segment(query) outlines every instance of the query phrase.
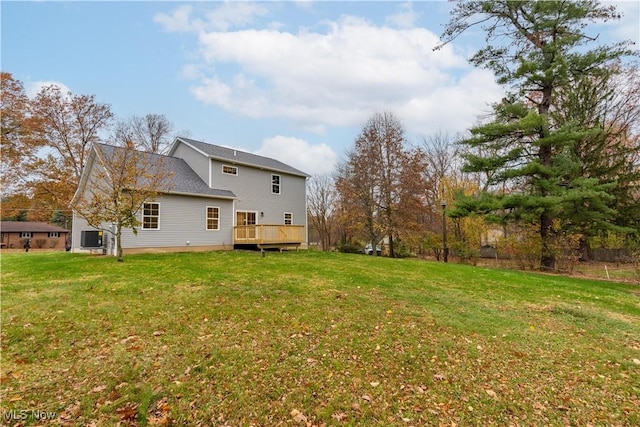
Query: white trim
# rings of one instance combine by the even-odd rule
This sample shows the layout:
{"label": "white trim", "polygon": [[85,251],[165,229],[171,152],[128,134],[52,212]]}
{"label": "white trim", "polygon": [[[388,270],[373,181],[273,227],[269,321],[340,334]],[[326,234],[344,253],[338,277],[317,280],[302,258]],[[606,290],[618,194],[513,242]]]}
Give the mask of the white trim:
{"label": "white trim", "polygon": [[[284,224],[285,225],[289,225],[293,225],[293,220],[294,216],[292,212],[284,212],[283,218]],[[290,223],[288,224],[287,223],[287,215],[290,215]]]}
{"label": "white trim", "polygon": [[[239,168],[236,166],[228,164],[222,163],[221,166],[221,170],[223,175],[236,176],[240,175],[239,174]],[[232,168],[235,172],[236,173],[225,172],[224,168]]]}
{"label": "white trim", "polygon": [[[281,195],[282,193],[282,175],[276,174],[271,174],[271,179],[270,183],[271,189],[271,194],[277,195]],[[278,176],[278,183],[276,184],[274,182],[274,177]],[[278,192],[274,192],[274,185],[278,186]]]}
{"label": "white trim", "polygon": [[[221,227],[220,228],[221,214],[221,210],[219,206],[206,206],[205,221],[205,230],[208,231],[220,231]],[[209,226],[208,228],[210,216],[209,218],[209,209],[217,209],[217,228],[209,228]]]}
{"label": "white trim", "polygon": [[[151,231],[156,231],[161,229],[160,224],[161,210],[161,206],[160,202],[155,201],[151,201],[149,202],[144,202],[141,211],[141,223],[140,230]],[[145,208],[146,207],[144,206],[150,204],[157,204],[158,206],[157,223],[157,228],[145,228],[144,225],[144,220],[145,216],[144,212]],[[146,215],[149,217],[157,217],[154,215]]]}

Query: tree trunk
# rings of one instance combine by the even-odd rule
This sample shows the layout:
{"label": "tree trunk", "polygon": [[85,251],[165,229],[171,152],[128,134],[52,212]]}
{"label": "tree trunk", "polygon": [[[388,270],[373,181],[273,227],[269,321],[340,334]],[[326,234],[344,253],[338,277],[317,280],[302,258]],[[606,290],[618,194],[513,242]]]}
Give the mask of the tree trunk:
{"label": "tree trunk", "polygon": [[121,226],[119,223],[117,226],[116,234],[117,254],[117,261],[119,262],[123,262],[123,252],[121,244]]}
{"label": "tree trunk", "polygon": [[555,255],[552,238],[553,238],[553,217],[546,211],[540,215],[540,234],[542,242],[541,261],[541,267],[545,270],[555,270]]}

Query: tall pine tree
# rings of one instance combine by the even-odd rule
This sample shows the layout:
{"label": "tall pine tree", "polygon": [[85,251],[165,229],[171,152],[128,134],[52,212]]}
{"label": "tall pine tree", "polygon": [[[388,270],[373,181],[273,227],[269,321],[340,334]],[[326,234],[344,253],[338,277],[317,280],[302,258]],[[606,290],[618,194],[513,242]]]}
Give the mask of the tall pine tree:
{"label": "tall pine tree", "polygon": [[615,214],[612,191],[616,182],[603,182],[596,176],[585,176],[579,173],[582,167],[580,156],[575,156],[575,147],[592,137],[595,130],[574,120],[560,122],[554,120],[554,112],[562,109],[559,92],[579,80],[616,71],[610,64],[624,56],[633,55],[628,42],[607,45],[597,44],[597,38],[587,34],[586,28],[589,23],[620,19],[615,7],[594,0],[574,1],[460,1],[454,9],[442,36],[443,44],[450,42],[471,27],[479,25],[486,31],[486,45],[470,59],[473,64],[493,70],[499,83],[508,87],[510,94],[494,106],[493,121],[471,128],[471,137],[462,142],[479,153],[492,153],[492,156],[467,154],[465,170],[471,172],[486,172],[491,178],[491,189],[501,188],[500,192],[486,192],[478,197],[461,199],[454,214],[461,215],[482,213],[507,220],[524,220],[538,225],[542,243],[541,266],[547,269],[555,268],[554,238],[557,230],[555,221],[569,221],[580,216],[580,222],[604,223]]}

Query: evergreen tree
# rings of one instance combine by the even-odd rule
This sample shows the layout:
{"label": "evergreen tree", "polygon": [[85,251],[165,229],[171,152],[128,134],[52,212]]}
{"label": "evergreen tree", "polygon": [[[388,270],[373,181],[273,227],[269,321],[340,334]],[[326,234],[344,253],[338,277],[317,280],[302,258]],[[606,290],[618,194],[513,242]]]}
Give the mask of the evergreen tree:
{"label": "evergreen tree", "polygon": [[459,200],[454,215],[484,214],[505,220],[522,220],[538,225],[542,243],[541,264],[543,268],[555,268],[554,238],[559,222],[577,220],[582,223],[605,224],[615,213],[614,182],[603,181],[597,176],[580,174],[581,161],[574,148],[593,137],[594,128],[580,126],[579,121],[556,122],[553,113],[562,109],[559,94],[561,90],[585,78],[616,72],[611,65],[621,57],[633,54],[628,42],[590,47],[596,39],[585,32],[589,22],[617,20],[620,16],[615,7],[595,0],[574,1],[516,1],[500,0],[458,2],[441,38],[445,44],[453,40],[470,27],[481,24],[486,33],[487,45],[470,59],[473,64],[493,70],[499,83],[509,86],[510,94],[494,107],[493,121],[471,128],[471,137],[462,142],[481,153],[492,153],[492,156],[467,154],[465,170],[471,172],[485,172],[490,178],[491,189],[501,188],[501,192],[485,192],[477,197]]}

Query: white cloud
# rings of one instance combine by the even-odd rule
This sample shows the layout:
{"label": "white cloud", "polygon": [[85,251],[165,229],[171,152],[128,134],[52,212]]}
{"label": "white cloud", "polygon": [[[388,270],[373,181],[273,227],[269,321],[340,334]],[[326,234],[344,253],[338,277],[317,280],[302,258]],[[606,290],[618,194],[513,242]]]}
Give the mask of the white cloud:
{"label": "white cloud", "polygon": [[44,88],[50,86],[55,86],[59,88],[63,96],[65,96],[71,91],[69,87],[61,82],[53,81],[35,81],[31,82],[27,82],[25,85],[25,91],[26,95],[30,98],[35,98],[38,93]]}
{"label": "white cloud", "polygon": [[414,27],[417,16],[411,3],[399,4],[396,13],[388,17],[384,27],[359,17],[345,15],[334,21],[322,21],[294,32],[266,22],[261,28],[229,30],[233,25],[248,25],[254,18],[268,14],[263,3],[225,2],[214,10],[197,12],[190,6],[180,6],[171,13],[157,15],[156,20],[168,31],[192,31],[198,35],[196,58],[183,67],[183,76],[193,81],[190,89],[195,98],[207,105],[215,106],[238,115],[254,118],[276,118],[289,120],[301,129],[323,134],[328,128],[360,126],[373,112],[390,111],[398,114],[407,124],[407,131],[413,134],[430,134],[434,129],[452,133],[464,130],[476,121],[476,117],[486,109],[486,104],[500,99],[504,95],[491,73],[474,69],[451,44],[435,52],[431,49],[440,41],[438,35],[424,28]]}
{"label": "white cloud", "polygon": [[[256,118],[278,117],[292,119],[302,128],[322,132],[327,126],[349,126],[361,124],[373,111],[387,110],[407,112],[416,119],[408,120],[414,128],[409,130],[425,133],[436,125],[444,130],[455,131],[471,124],[485,103],[500,99],[502,92],[490,73],[474,70],[449,45],[436,52],[431,51],[438,41],[438,36],[423,28],[397,29],[376,26],[360,18],[346,16],[329,24],[327,33],[304,30],[294,33],[269,29],[227,32],[213,31],[199,33],[201,61],[197,69],[209,76],[198,78],[190,90],[204,104],[215,105],[238,114]],[[469,95],[482,94],[482,98]]]}
{"label": "white cloud", "polygon": [[412,3],[408,2],[409,3],[403,3],[398,6],[398,12],[387,17],[386,19],[386,23],[391,26],[399,28],[412,28],[415,26],[416,22],[419,17],[419,14],[413,10]]}
{"label": "white cloud", "polygon": [[213,31],[226,31],[234,27],[241,27],[253,23],[256,16],[261,16],[268,13],[268,9],[260,3],[247,2],[243,1],[224,1],[217,8],[195,13],[202,13],[203,18],[194,16],[194,7],[190,5],[182,5],[177,7],[171,14],[159,13],[154,16],[154,21],[158,23],[168,32],[190,32]]}
{"label": "white cloud", "polygon": [[254,152],[256,154],[274,158],[311,175],[318,175],[332,172],[337,164],[338,157],[331,147],[325,144],[312,145],[300,138],[277,135],[265,139],[259,149]]}

